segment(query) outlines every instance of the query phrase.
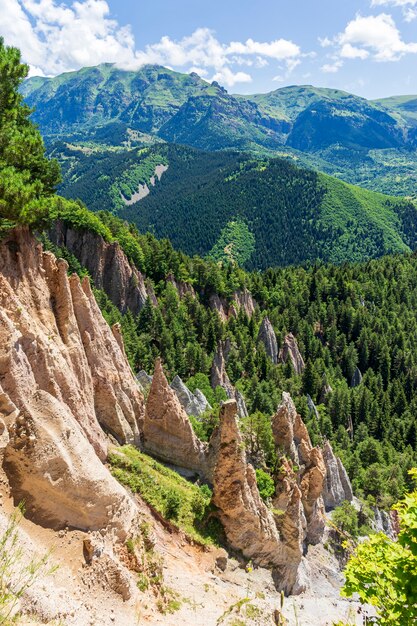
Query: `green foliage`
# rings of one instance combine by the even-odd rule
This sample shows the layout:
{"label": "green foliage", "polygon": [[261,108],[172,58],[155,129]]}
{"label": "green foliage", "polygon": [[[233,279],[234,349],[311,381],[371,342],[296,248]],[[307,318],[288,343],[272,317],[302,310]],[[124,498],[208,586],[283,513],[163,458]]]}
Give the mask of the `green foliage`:
{"label": "green foliage", "polygon": [[212,522],[208,517],[211,498],[211,490],[207,487],[199,487],[186,480],[154,459],[130,446],[125,446],[108,456],[112,473],[120,482],[139,494],[147,502],[166,518],[171,520],[192,538],[202,544],[217,544],[222,535],[222,531],[218,524]]}
{"label": "green foliage", "polygon": [[266,500],[274,495],[275,491],[275,487],[274,482],[271,476],[261,469],[256,469],[256,477],[258,489],[262,499]]}
{"label": "green foliage", "polygon": [[[400,521],[400,532],[397,541],[392,541],[382,533],[371,537],[366,541],[358,546],[354,554],[350,559],[345,572],[346,580],[343,592],[349,597],[353,594],[358,594],[362,602],[373,605],[376,609],[378,618],[376,622],[382,626],[390,626],[416,623],[417,619],[417,491],[413,491],[404,498],[397,507]],[[412,474],[417,480],[417,471],[413,470]]]}
{"label": "green foliage", "polygon": [[237,264],[242,266],[246,264],[252,255],[255,248],[255,239],[248,226],[243,220],[238,218],[229,222],[222,231],[217,241],[208,255],[212,260],[228,263]]}
{"label": "green foliage", "polygon": [[341,533],[347,533],[354,538],[358,538],[358,512],[350,502],[344,501],[341,505],[334,510],[332,516],[332,521]]}
{"label": "green foliage", "polygon": [[2,38],[0,38],[0,218],[30,225],[39,224],[48,217],[49,199],[54,192],[56,186],[60,179],[57,161],[49,161],[45,156],[45,151],[41,135],[29,118],[31,111],[24,103],[19,88],[28,72],[28,66],[21,63],[20,53],[17,48],[6,47]]}

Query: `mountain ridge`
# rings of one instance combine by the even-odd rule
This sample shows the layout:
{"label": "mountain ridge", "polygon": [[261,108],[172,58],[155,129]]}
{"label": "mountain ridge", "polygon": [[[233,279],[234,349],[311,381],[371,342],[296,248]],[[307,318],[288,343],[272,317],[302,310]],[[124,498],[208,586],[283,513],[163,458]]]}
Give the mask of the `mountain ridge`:
{"label": "mountain ridge", "polygon": [[110,63],[50,78],[30,78],[22,85],[22,92],[29,106],[37,108],[32,117],[39,126],[51,150],[55,141],[83,142],[116,147],[147,144],[162,141],[175,142],[206,150],[239,149],[263,156],[272,156],[284,152],[289,159],[370,189],[396,195],[415,195],[417,186],[417,114],[404,109],[404,103],[396,98],[384,102],[368,100],[339,90],[304,86],[288,86],[263,94],[246,95],[230,94],[216,82],[209,83],[194,73],[184,74],[159,66],[147,65],[137,71],[120,70]]}

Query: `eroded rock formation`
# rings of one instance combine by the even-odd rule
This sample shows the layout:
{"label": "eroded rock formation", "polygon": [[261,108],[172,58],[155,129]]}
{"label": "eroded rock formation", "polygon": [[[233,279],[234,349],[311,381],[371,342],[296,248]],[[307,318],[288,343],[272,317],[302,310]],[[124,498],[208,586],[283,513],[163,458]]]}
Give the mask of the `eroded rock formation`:
{"label": "eroded rock formation", "polygon": [[298,344],[295,337],[290,333],[284,337],[284,341],[279,353],[279,359],[282,363],[286,363],[289,357],[292,364],[294,370],[296,374],[301,375],[305,367],[304,361],[299,349]]}
{"label": "eroded rock formation", "polygon": [[345,468],[339,458],[335,456],[331,445],[328,441],[324,444],[322,452],[326,468],[326,478],[324,484],[323,497],[326,510],[330,510],[341,505],[344,500],[352,501],[353,497],[353,493],[351,484]]}
{"label": "eroded rock formation", "polygon": [[90,273],[96,287],[104,290],[116,307],[123,313],[129,309],[135,314],[139,313],[149,296],[154,303],[155,299],[153,291],[148,288],[142,274],[130,264],[126,256],[118,243],[106,243],[100,235],[90,231],[74,229],[62,221],[57,221],[51,229],[49,235],[52,242],[61,247],[66,247]]}
{"label": "eroded rock formation", "polygon": [[180,467],[189,469],[205,475],[206,459],[206,446],[197,439],[187,414],[180,403],[174,390],[170,387],[163,371],[160,358],[156,362],[153,378],[146,405],[143,433],[144,433],[144,440],[143,444],[146,451],[161,459]]}
{"label": "eroded rock formation", "polygon": [[[284,391],[282,401],[272,420],[272,428],[276,448],[282,459],[284,468],[286,460],[291,460],[291,467],[297,466],[297,486],[301,493],[301,499],[306,521],[305,537],[307,542],[313,544],[318,543],[322,538],[325,526],[324,513],[324,505],[322,495],[326,473],[326,469],[321,450],[312,446],[307,429],[296,409],[290,395]],[[286,471],[286,480],[282,486],[278,479],[277,495],[279,500],[283,490],[288,492],[288,484],[290,473]]]}
{"label": "eroded rock formation", "polygon": [[278,345],[276,335],[272,325],[268,317],[264,317],[259,330],[258,337],[258,342],[262,342],[265,347],[266,353],[273,363],[277,365],[278,359]]}
{"label": "eroded rock formation", "polygon": [[26,229],[11,231],[0,246],[0,416],[4,424],[2,436],[4,466],[16,499],[25,499],[29,511],[43,522],[52,525],[65,524],[87,529],[101,528],[113,522],[123,528],[130,524],[135,508],[124,490],[110,475],[98,459],[107,457],[107,445],[103,429],[110,432],[122,442],[137,442],[143,418],[143,399],[124,354],[117,329],[113,333],[103,318],[92,294],[87,279],[82,282],[75,275],[68,279],[66,262],[46,253]]}
{"label": "eroded rock formation", "polygon": [[204,394],[198,389],[193,394],[186,386],[178,375],[176,375],[171,384],[171,388],[174,390],[181,405],[187,414],[197,417],[201,416],[206,411],[212,408],[208,402]]}
{"label": "eroded rock formation", "polygon": [[240,310],[243,310],[250,320],[255,311],[256,303],[252,295],[246,287],[244,289],[235,291],[230,306],[225,298],[220,297],[217,293],[210,296],[209,303],[211,309],[217,311],[222,322],[226,322],[231,317],[237,317]]}
{"label": "eroded rock formation", "polygon": [[359,368],[357,366],[351,378],[351,387],[354,388],[360,385],[362,381],[363,377],[361,372]]}
{"label": "eroded rock formation", "polygon": [[220,386],[224,389],[228,398],[237,400],[238,414],[241,418],[246,417],[248,413],[244,397],[239,390],[236,390],[229,379],[226,369],[226,364],[229,353],[231,349],[231,344],[230,339],[227,339],[223,342],[219,342],[216,354],[215,354],[211,370],[211,385],[214,390],[218,386]]}

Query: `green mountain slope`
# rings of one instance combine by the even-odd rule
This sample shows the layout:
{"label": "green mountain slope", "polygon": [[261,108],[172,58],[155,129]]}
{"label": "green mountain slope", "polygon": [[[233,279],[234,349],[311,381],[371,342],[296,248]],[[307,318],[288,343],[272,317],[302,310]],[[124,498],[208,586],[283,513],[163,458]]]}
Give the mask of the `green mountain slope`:
{"label": "green mountain slope", "polygon": [[[249,255],[243,252],[246,267],[254,268],[301,263],[318,260],[340,262],[373,258],[387,253],[414,250],[417,246],[417,211],[412,202],[386,196],[349,185],[331,177],[296,167],[282,159],[256,159],[246,154],[235,152],[205,152],[179,146],[161,144],[150,148],[125,151],[80,152],[62,144],[59,154],[65,180],[59,191],[68,198],[80,198],[93,210],[107,209],[135,223],[142,231],[150,230],[160,237],[169,237],[175,246],[190,254],[207,255],[214,248],[216,256],[228,245],[223,231],[236,233],[236,227],[230,228],[230,223],[244,223],[250,234],[238,239],[245,241],[254,241]],[[130,200],[139,184],[147,184],[150,193],[137,202]],[[158,163],[169,167],[153,185],[149,182]]]}
{"label": "green mountain slope", "polygon": [[138,71],[122,71],[109,63],[50,78],[32,78],[24,82],[22,91],[29,105],[36,108],[33,118],[39,125],[48,145],[61,138],[71,142],[87,141],[91,144],[104,144],[115,147],[141,145],[163,141],[180,143],[206,150],[238,149],[268,156],[284,156],[299,163],[338,177],[348,182],[395,195],[416,195],[417,181],[417,127],[416,98],[409,96],[371,102],[343,91],[305,86],[290,86],[265,94],[247,96],[231,95],[216,83],[209,84],[194,74],[186,75],[158,66],[146,66]]}

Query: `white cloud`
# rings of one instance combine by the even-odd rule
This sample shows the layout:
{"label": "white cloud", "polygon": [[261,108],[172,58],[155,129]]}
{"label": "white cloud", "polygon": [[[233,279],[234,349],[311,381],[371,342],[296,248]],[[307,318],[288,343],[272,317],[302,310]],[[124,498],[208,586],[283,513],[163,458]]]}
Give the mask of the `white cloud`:
{"label": "white cloud", "polygon": [[238,83],[248,83],[252,82],[252,78],[249,74],[242,72],[238,72],[234,73],[227,67],[225,67],[215,74],[211,80],[216,81],[221,84],[231,87]]}
{"label": "white cloud", "polygon": [[201,28],[176,41],[165,35],[157,42],[138,50],[130,25],[122,26],[112,18],[107,0],[74,0],[68,5],[59,4],[57,0],[0,0],[0,34],[4,36],[6,44],[20,47],[23,59],[31,65],[31,75],[37,74],[52,75],[106,62],[112,62],[125,69],[137,69],[145,64],[158,64],[186,71],[196,71],[203,77],[214,74],[213,78],[229,87],[239,83],[248,83],[253,79],[247,72],[239,71],[238,66],[250,66],[260,68],[275,60],[282,62],[289,73],[301,62],[302,54],[300,47],[293,42],[281,38],[270,42],[259,42],[252,39],[242,42],[221,43],[210,29]]}
{"label": "white cloud", "polygon": [[417,0],[371,0],[371,7],[382,6],[387,6],[400,7],[402,10],[404,18],[407,22],[414,20],[417,16]]}
{"label": "white cloud", "polygon": [[417,43],[408,43],[404,42],[398,29],[392,17],[387,14],[383,13],[376,16],[369,16],[365,17],[358,15],[351,21],[347,25],[344,32],[337,37],[337,41],[341,48],[341,54],[347,51],[355,54],[357,58],[365,58],[369,56],[378,61],[396,61],[408,53],[417,53]]}
{"label": "white cloud", "polygon": [[345,43],[342,47],[340,52],[340,56],[344,58],[355,59],[365,59],[369,56],[369,52],[367,50],[353,46],[349,43]]}
{"label": "white cloud", "polygon": [[340,60],[335,60],[333,63],[325,64],[321,66],[321,70],[325,73],[337,73],[342,66],[343,66],[343,62]]}
{"label": "white cloud", "polygon": [[117,22],[109,18],[109,8],[105,0],[85,0],[84,2],[74,1],[70,8],[58,5],[52,0],[0,0],[0,33],[4,36],[6,44],[20,46],[24,60],[36,67],[43,73],[48,75],[79,68],[84,65],[92,65],[107,61],[126,63],[134,56],[134,40],[130,27],[120,27]]}

